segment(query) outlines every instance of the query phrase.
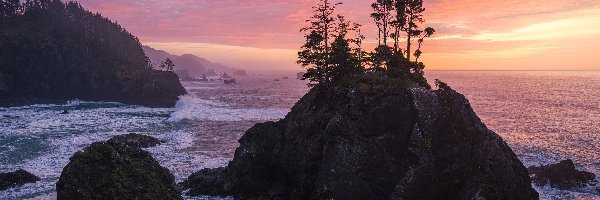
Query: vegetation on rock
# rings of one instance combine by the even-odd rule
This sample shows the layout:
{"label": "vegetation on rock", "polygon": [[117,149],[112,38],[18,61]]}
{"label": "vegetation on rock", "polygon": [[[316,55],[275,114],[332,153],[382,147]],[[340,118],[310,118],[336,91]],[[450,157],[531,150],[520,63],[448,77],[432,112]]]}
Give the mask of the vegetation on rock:
{"label": "vegetation on rock", "polygon": [[[298,53],[298,63],[307,68],[307,73],[302,77],[311,81],[309,85],[322,84],[333,84],[342,85],[359,75],[365,73],[383,73],[390,77],[412,81],[422,87],[431,88],[424,77],[424,64],[418,61],[422,54],[421,48],[425,38],[430,37],[435,33],[435,29],[428,27],[420,30],[420,24],[424,22],[422,14],[425,10],[422,0],[378,0],[371,6],[374,11],[371,15],[378,29],[378,46],[370,53],[362,48],[365,37],[360,30],[361,24],[347,22],[344,16],[336,13],[336,7],[343,3],[331,3],[327,0],[321,0],[319,5],[313,7],[314,15],[306,22],[310,24],[300,30],[305,33],[306,42]],[[406,42],[405,49],[400,48],[401,32],[405,32]],[[412,47],[416,39],[418,47],[413,52]],[[392,47],[388,43],[388,39],[394,40]],[[415,61],[411,61],[411,54],[415,57]]]}
{"label": "vegetation on rock", "polygon": [[179,96],[186,93],[174,72],[168,72],[153,70],[144,52],[138,39],[118,24],[100,15],[86,10],[78,3],[71,1],[64,3],[59,0],[29,0],[22,3],[11,0],[0,0],[0,105],[14,105],[47,101],[63,101],[75,98],[91,100],[113,101],[157,107],[173,107]]}

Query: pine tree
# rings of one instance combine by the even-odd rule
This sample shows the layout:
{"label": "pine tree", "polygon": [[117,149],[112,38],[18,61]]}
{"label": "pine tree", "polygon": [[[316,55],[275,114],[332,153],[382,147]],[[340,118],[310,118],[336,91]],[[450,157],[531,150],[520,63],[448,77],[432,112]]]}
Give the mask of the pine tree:
{"label": "pine tree", "polygon": [[335,19],[333,14],[336,8],[340,3],[331,4],[328,0],[322,0],[318,5],[313,7],[314,15],[308,20],[309,26],[302,28],[300,32],[305,32],[306,43],[302,47],[301,51],[298,52],[298,59],[297,63],[308,68],[306,73],[303,79],[308,79],[312,82],[317,82],[321,83],[330,81],[330,76],[329,72],[331,71],[330,57],[330,41],[331,33],[336,26]]}

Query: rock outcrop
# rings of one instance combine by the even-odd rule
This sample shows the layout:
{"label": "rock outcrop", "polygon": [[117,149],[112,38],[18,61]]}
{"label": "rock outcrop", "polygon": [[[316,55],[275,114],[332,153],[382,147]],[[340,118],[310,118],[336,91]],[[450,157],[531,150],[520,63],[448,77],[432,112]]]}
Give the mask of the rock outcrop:
{"label": "rock outcrop", "polygon": [[172,72],[154,70],[144,52],[138,39],[119,25],[95,12],[90,12],[74,1],[48,1],[42,4],[31,4],[8,16],[0,16],[0,106],[15,106],[39,103],[61,103],[74,99],[97,101],[112,101],[154,107],[174,107],[179,96],[187,94],[176,74]]}
{"label": "rock outcrop", "polygon": [[580,171],[576,170],[575,166],[572,160],[568,159],[559,162],[559,163],[542,166],[537,166],[529,167],[528,170],[531,175],[533,182],[539,185],[544,185],[549,184],[550,186],[562,189],[568,189],[573,187],[580,186],[595,181],[596,175],[590,172]]}
{"label": "rock outcrop", "polygon": [[108,140],[108,142],[120,142],[125,144],[131,147],[140,148],[147,148],[156,146],[162,143],[162,141],[158,139],[153,137],[140,134],[132,133],[116,136]]}
{"label": "rock outcrop", "polygon": [[75,199],[142,199],[146,200],[155,199],[182,199],[180,192],[176,186],[173,175],[165,168],[160,166],[158,162],[147,152],[141,149],[132,147],[119,142],[99,142],[92,144],[81,152],[77,152],[70,158],[70,162],[63,170],[59,180],[56,185],[57,197],[58,200]]}
{"label": "rock outcrop", "polygon": [[285,118],[277,122],[260,123],[249,129],[239,141],[241,146],[236,150],[234,158],[225,169],[203,170],[192,175],[181,186],[189,190],[191,195],[207,194],[225,196],[233,196],[237,199],[436,199],[506,199],[523,200],[538,199],[538,194],[531,186],[531,182],[526,169],[509,147],[499,136],[485,126],[477,116],[464,96],[452,90],[431,91],[423,88],[409,88],[385,82],[381,83],[358,83],[348,87],[334,87],[316,86],[297,103]]}
{"label": "rock outcrop", "polygon": [[0,173],[0,191],[5,190],[10,188],[19,187],[27,183],[34,183],[41,180],[40,179],[40,178],[22,169],[19,169],[18,171],[5,173]]}

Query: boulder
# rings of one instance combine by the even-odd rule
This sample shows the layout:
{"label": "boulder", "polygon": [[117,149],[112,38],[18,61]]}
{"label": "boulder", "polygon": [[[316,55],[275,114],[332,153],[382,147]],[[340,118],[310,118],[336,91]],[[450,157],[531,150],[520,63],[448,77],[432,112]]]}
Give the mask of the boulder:
{"label": "boulder", "polygon": [[5,173],[0,173],[0,191],[5,190],[10,188],[19,187],[27,183],[34,183],[41,180],[40,179],[40,178],[22,169],[19,169],[18,171]]}
{"label": "boulder", "polygon": [[70,158],[70,162],[64,168],[56,185],[57,199],[149,199],[182,199],[180,192],[175,184],[174,177],[166,168],[160,166],[159,164],[148,152],[138,148],[131,147],[119,142],[98,142],[93,144],[81,151],[76,153]]}
{"label": "boulder", "polygon": [[528,168],[528,170],[534,183],[540,185],[544,185],[549,184],[550,186],[562,189],[568,189],[573,187],[580,186],[595,181],[596,175],[590,172],[580,171],[576,170],[573,160],[568,159],[559,162],[559,163],[542,166],[533,166]]}
{"label": "boulder", "polygon": [[218,195],[223,194],[223,187],[225,175],[225,167],[210,169],[203,169],[190,175],[185,181],[178,185],[182,188],[186,188],[190,189],[187,193],[192,196],[205,195],[217,196]]}
{"label": "boulder", "polygon": [[[467,99],[459,93],[451,89],[430,90],[400,85],[392,81],[371,80],[367,83],[358,83],[342,87],[318,85],[313,88],[296,104],[285,118],[277,122],[260,123],[249,129],[239,141],[240,145],[236,150],[234,158],[224,170],[204,170],[191,176],[182,186],[190,191],[191,195],[207,194],[223,196],[233,196],[237,199],[347,199],[506,199],[523,200],[538,199],[538,193],[533,189],[526,169],[507,144],[496,134],[485,126],[473,111]],[[212,188],[207,190],[197,188]]]}
{"label": "boulder", "polygon": [[132,147],[141,148],[147,148],[156,146],[162,143],[162,141],[158,139],[153,137],[140,134],[132,133],[128,133],[130,134],[116,136],[108,140],[108,142],[120,142],[128,145]]}

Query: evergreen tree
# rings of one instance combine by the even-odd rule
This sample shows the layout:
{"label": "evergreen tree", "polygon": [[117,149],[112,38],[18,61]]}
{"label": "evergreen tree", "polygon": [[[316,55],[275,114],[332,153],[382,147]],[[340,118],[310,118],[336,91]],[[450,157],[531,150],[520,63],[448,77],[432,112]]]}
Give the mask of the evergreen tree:
{"label": "evergreen tree", "polygon": [[175,65],[171,59],[169,58],[168,58],[160,64],[159,68],[160,68],[166,71],[173,71]]}
{"label": "evergreen tree", "polygon": [[[353,43],[360,47],[362,39],[365,36],[360,35],[359,26],[358,24],[351,24],[345,20],[343,16],[338,15],[338,26],[335,30],[337,34],[331,45],[330,60],[332,67],[331,75],[332,81],[338,83],[343,82],[347,82],[355,75],[363,73],[364,71],[362,64],[361,56],[362,52],[356,48],[352,48],[351,45]],[[353,39],[347,39],[350,30],[357,33],[357,37]]]}
{"label": "evergreen tree", "polygon": [[321,83],[330,81],[330,76],[329,72],[331,71],[330,57],[330,41],[331,33],[336,26],[335,22],[334,13],[336,6],[340,5],[341,3],[330,4],[328,0],[321,0],[318,5],[313,7],[314,15],[308,20],[309,26],[302,28],[301,31],[306,33],[305,37],[306,41],[298,55],[299,60],[296,62],[308,68],[304,78],[309,80],[312,82],[317,82]]}

